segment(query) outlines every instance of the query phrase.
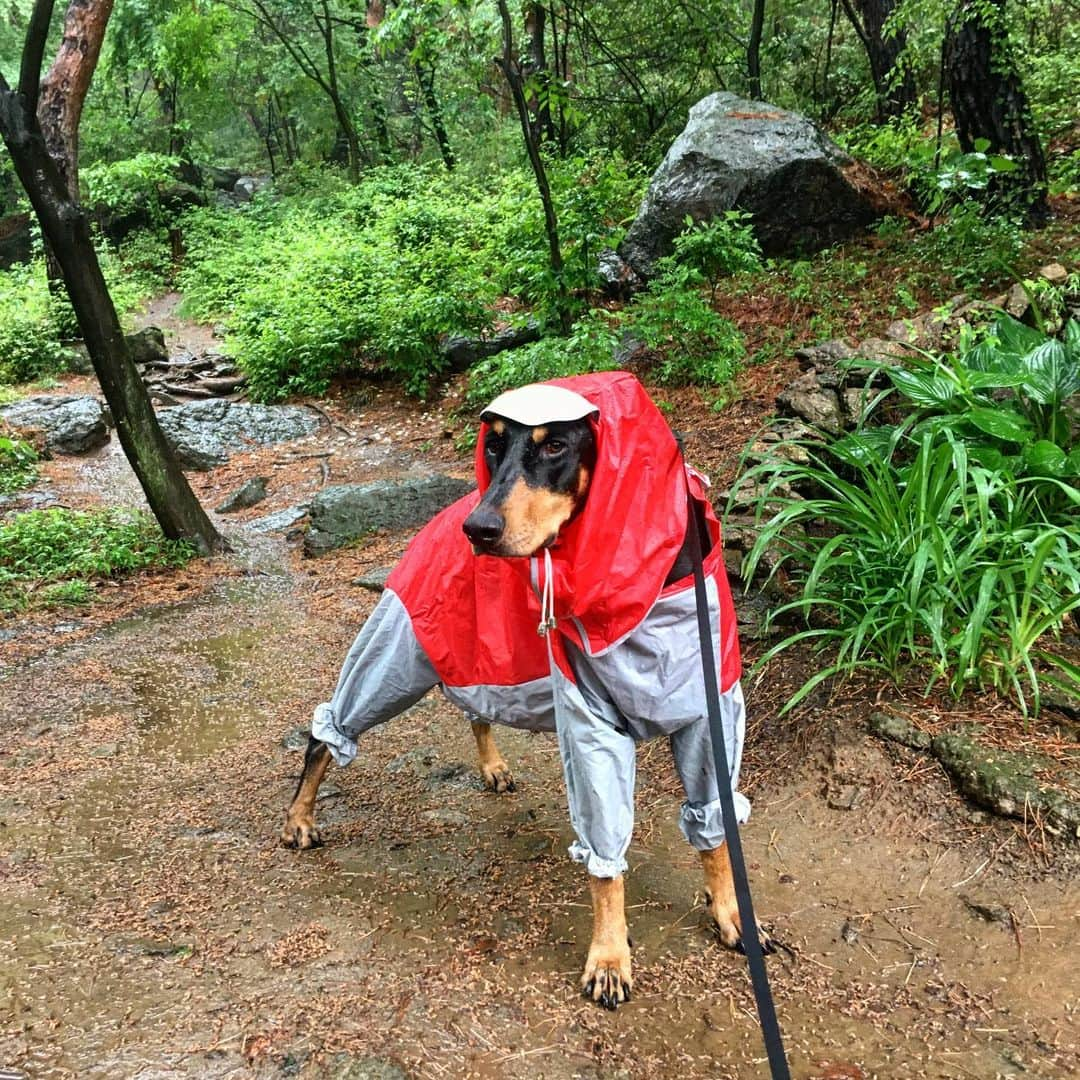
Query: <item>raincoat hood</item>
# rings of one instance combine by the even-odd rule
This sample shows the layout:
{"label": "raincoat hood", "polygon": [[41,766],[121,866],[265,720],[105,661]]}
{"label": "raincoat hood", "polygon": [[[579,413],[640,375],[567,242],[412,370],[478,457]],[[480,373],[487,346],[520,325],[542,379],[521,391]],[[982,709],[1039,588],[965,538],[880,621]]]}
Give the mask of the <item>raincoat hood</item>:
{"label": "raincoat hood", "polygon": [[[686,535],[688,477],[681,453],[668,424],[637,379],[627,372],[611,372],[554,380],[553,384],[578,393],[595,407],[596,464],[583,510],[565,528],[543,557],[508,558],[474,554],[461,526],[492,480],[482,453],[487,424],[482,424],[477,445],[476,470],[479,489],[442,512],[417,535],[387,583],[407,609],[419,641],[445,685],[460,686],[482,684],[510,685],[542,677],[550,672],[549,652],[537,630],[541,617],[540,596],[546,585],[552,595],[556,632],[593,656],[616,645],[640,624],[659,597]],[[692,473],[689,486],[697,498],[704,494]]]}

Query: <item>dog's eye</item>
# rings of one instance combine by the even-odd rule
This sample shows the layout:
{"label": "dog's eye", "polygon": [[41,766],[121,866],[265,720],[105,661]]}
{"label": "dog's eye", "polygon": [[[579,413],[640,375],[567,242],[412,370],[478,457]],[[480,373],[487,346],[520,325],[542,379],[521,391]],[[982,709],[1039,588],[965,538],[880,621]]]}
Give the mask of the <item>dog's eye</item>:
{"label": "dog's eye", "polygon": [[564,452],[566,448],[566,444],[559,440],[549,440],[542,445],[541,451],[545,456],[552,457],[558,456]]}

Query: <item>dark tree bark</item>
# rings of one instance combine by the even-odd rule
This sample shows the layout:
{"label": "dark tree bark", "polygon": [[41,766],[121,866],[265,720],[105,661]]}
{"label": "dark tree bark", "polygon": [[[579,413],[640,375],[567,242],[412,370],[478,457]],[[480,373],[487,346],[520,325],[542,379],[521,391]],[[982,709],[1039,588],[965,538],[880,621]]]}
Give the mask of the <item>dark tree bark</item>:
{"label": "dark tree bark", "polygon": [[906,46],[906,35],[901,29],[887,34],[885,25],[898,6],[897,0],[843,0],[844,10],[866,51],[875,88],[879,121],[889,117],[898,117],[915,104],[916,92],[913,76],[907,67],[894,74],[901,54]]}
{"label": "dark tree bark", "polygon": [[414,66],[426,109],[430,119],[445,167],[449,172],[454,169],[456,162],[444,121],[441,106],[435,90],[433,66],[418,62]]}
{"label": "dark tree bark", "polygon": [[548,240],[552,273],[558,283],[558,304],[560,321],[564,330],[569,328],[570,318],[556,214],[545,167],[533,129],[520,66],[515,54],[512,23],[506,0],[497,0],[502,25],[503,55],[494,59],[506,78],[519,118],[528,156],[533,170],[544,211],[546,236]]}
{"label": "dark tree bark", "polygon": [[545,43],[547,12],[542,3],[529,2],[525,9],[525,29],[528,42],[528,58],[522,69],[523,79],[532,81],[535,91],[527,97],[534,140],[539,144],[554,140],[555,132],[550,105],[551,74],[548,66]]}
{"label": "dark tree bark", "polygon": [[143,383],[129,355],[124,337],[96,255],[86,214],[50,154],[37,115],[41,62],[54,0],[36,0],[27,34],[18,89],[12,90],[0,75],[0,132],[22,184],[38,218],[42,233],[54,250],[93,366],[113,417],[120,443],[142,486],[151,509],[167,537],[191,541],[203,554],[226,547],[192,492],[162,432]]}
{"label": "dark tree bark", "polygon": [[750,35],[747,46],[747,69],[749,81],[750,96],[756,100],[760,100],[762,96],[760,61],[760,47],[762,38],[765,12],[765,0],[754,0]]}
{"label": "dark tree bark", "polygon": [[1007,199],[1018,199],[1031,216],[1038,219],[1048,215],[1046,163],[1021,81],[1009,52],[1005,35],[1004,0],[965,0],[947,27],[945,57],[951,106],[962,151],[973,152],[976,140],[986,139],[990,153],[1008,155],[1020,166],[1015,172],[996,175],[990,194]]}

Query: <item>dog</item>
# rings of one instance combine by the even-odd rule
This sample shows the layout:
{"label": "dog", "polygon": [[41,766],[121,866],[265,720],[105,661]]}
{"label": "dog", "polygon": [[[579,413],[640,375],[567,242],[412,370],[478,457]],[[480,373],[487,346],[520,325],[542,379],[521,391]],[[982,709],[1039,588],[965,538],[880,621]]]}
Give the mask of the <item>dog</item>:
{"label": "dog", "polygon": [[[492,737],[491,722],[557,733],[575,842],[568,853],[588,870],[594,920],[581,986],[584,996],[611,1010],[630,1000],[633,983],[622,883],[633,824],[635,744],[645,738],[668,736],[687,798],[680,812],[680,828],[701,857],[709,914],[724,945],[740,948],[741,929],[720,812],[704,693],[688,536],[694,514],[702,548],[719,672],[723,724],[738,819],[749,817],[749,802],[736,790],[745,724],[734,613],[721,558],[718,527],[700,475],[685,466],[677,440],[637,379],[622,371],[539,383],[500,395],[483,412],[476,457],[478,491],[439,514],[413,541],[345,660],[334,698],[316,709],[301,777],[282,832],[283,844],[303,850],[323,843],[313,814],[318,789],[332,759],[344,766],[356,755],[356,738],[366,729],[401,713],[436,685],[470,718],[485,786],[497,793],[514,792],[514,776]],[[759,926],[762,948],[771,953],[774,944]]]}

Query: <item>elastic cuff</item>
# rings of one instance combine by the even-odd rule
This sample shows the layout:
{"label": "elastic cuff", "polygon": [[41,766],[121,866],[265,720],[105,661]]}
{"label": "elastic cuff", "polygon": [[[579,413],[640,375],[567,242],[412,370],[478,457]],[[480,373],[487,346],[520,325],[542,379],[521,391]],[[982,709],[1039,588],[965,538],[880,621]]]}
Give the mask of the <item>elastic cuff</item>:
{"label": "elastic cuff", "polygon": [[620,876],[628,870],[628,864],[624,858],[616,860],[604,859],[598,856],[580,842],[576,841],[567,849],[572,861],[584,865],[591,876],[602,878],[612,878]]}
{"label": "elastic cuff", "polygon": [[335,763],[341,767],[347,766],[357,756],[357,743],[337,727],[335,714],[329,703],[322,703],[316,707],[313,717],[311,735],[327,746]]}
{"label": "elastic cuff", "polygon": [[[680,810],[679,827],[685,838],[696,850],[703,851],[713,850],[723,842],[725,835],[722,816],[721,801],[718,799],[706,804],[694,805],[688,802],[683,803]],[[741,792],[734,792],[733,797],[737,821],[741,825],[746,823],[751,813],[751,803]]]}

